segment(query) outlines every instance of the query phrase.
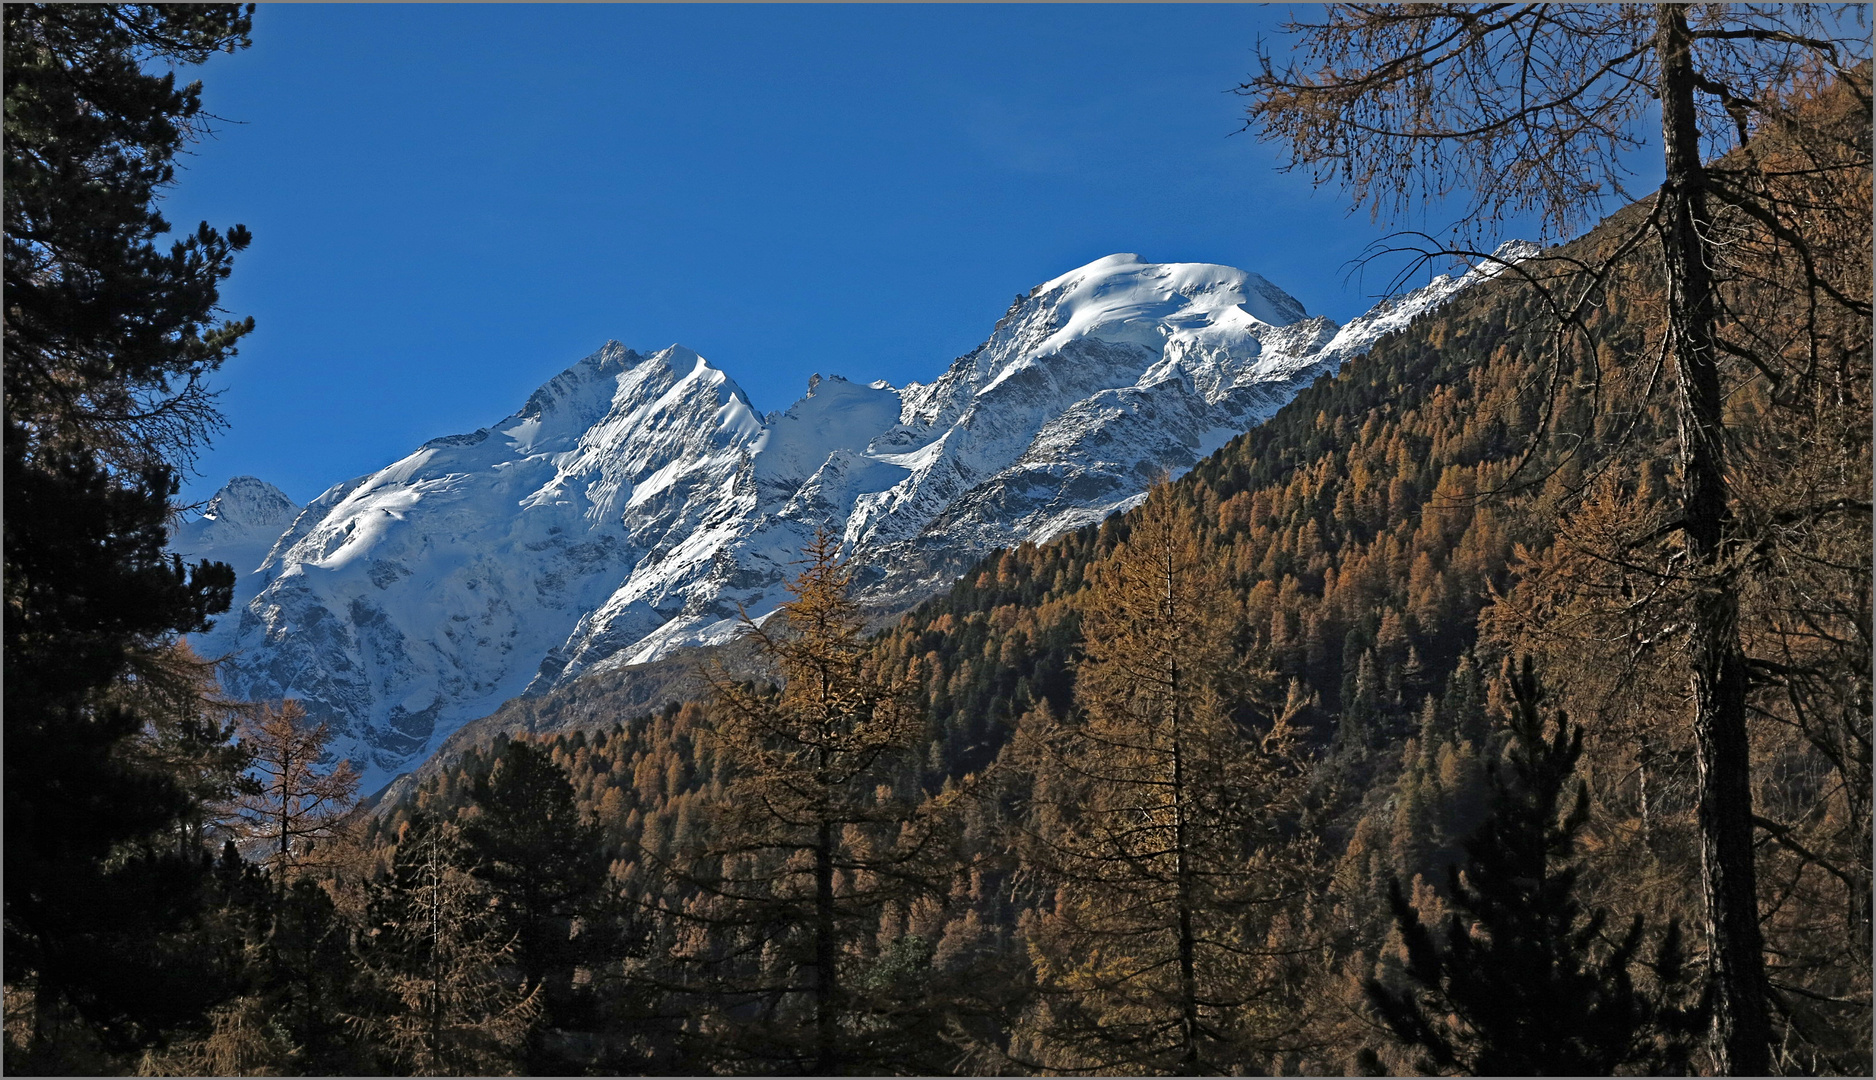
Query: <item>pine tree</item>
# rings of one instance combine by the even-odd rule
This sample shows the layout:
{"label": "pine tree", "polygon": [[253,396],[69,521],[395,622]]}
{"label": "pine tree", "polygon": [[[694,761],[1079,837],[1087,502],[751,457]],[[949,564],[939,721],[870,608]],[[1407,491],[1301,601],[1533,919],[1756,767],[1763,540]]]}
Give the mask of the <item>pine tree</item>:
{"label": "pine tree", "polygon": [[[1707,1022],[1705,1008],[1686,1004],[1694,978],[1682,970],[1679,927],[1670,921],[1650,966],[1637,959],[1645,931],[1640,915],[1613,941],[1604,936],[1607,911],[1584,911],[1576,893],[1581,872],[1575,846],[1591,812],[1587,786],[1573,776],[1582,750],[1582,732],[1560,712],[1548,737],[1531,662],[1510,683],[1516,703],[1509,720],[1508,777],[1494,770],[1488,819],[1464,842],[1466,860],[1449,869],[1451,911],[1443,935],[1435,936],[1392,878],[1388,897],[1406,954],[1404,985],[1396,989],[1376,978],[1365,983],[1368,1000],[1403,1045],[1419,1052],[1415,1067],[1424,1072],[1475,1075],[1612,1075],[1617,1069],[1686,1070],[1690,1045]],[[1634,976],[1646,965],[1653,988],[1637,987]]]}
{"label": "pine tree", "polygon": [[[142,695],[123,692],[160,661],[174,635],[201,630],[230,602],[234,573],[221,563],[186,568],[163,552],[176,470],[216,421],[201,379],[227,357],[252,322],[215,323],[217,288],[248,236],[238,225],[225,236],[204,225],[164,254],[153,243],[168,228],[154,204],[173,177],[173,158],[200,130],[200,88],[145,70],[163,62],[200,63],[215,51],[246,46],[250,14],[236,5],[5,5],[4,576],[5,602],[5,980],[10,992],[31,991],[35,1029],[31,1052],[54,1049],[62,1017],[80,1018],[114,1050],[156,1042],[163,1030],[201,1018],[203,982],[190,979],[178,936],[198,914],[205,853],[180,850],[175,836],[202,816],[200,776],[169,772],[161,757],[132,747],[153,720]],[[19,1070],[59,1067],[43,1057]]]}
{"label": "pine tree", "polygon": [[370,1064],[358,1044],[354,1027],[346,1023],[344,1015],[358,1004],[358,961],[351,947],[352,926],[340,912],[326,889],[310,877],[300,877],[282,894],[269,899],[274,908],[260,959],[260,998],[274,1022],[293,1043],[292,1071],[305,1075],[347,1075],[367,1071]]}
{"label": "pine tree", "polygon": [[302,876],[284,894],[260,867],[242,860],[230,838],[210,877],[210,930],[203,943],[234,990],[227,1002],[210,1011],[205,1031],[145,1055],[138,1068],[139,1075],[355,1075],[374,1071],[375,1064],[355,1039],[355,1028],[345,1017],[362,1004],[355,999],[357,966],[350,945],[350,929],[319,882]]}
{"label": "pine tree", "polygon": [[1301,761],[1288,715],[1256,705],[1271,694],[1233,653],[1220,583],[1200,556],[1194,515],[1173,503],[1162,486],[1131,519],[1127,542],[1098,576],[1084,627],[1087,655],[1080,667],[1073,714],[1032,728],[1027,756],[1036,772],[1026,856],[1054,884],[1053,900],[1028,934],[1042,1003],[1027,1024],[1016,1055],[1030,1068],[1198,1075],[1270,1068],[1278,1052],[1298,1045],[1301,1016],[1292,961],[1307,931],[1300,923],[1310,886],[1311,842],[1289,832],[1301,807]]}
{"label": "pine tree", "polygon": [[[470,873],[492,896],[495,920],[515,939],[513,961],[528,985],[540,987],[543,1026],[590,1026],[590,1018],[579,1015],[591,996],[575,992],[576,968],[599,969],[623,956],[628,927],[604,893],[610,859],[599,824],[577,806],[567,774],[546,751],[519,737],[506,741],[489,772],[476,777],[470,790],[471,808],[461,819],[462,856]],[[530,1045],[530,1072],[566,1072],[570,1063],[552,1060],[539,1045]]]}
{"label": "pine tree", "polygon": [[254,322],[215,321],[219,286],[251,236],[241,225],[223,234],[204,223],[159,252],[155,239],[171,231],[156,205],[175,178],[175,157],[206,131],[198,83],[177,87],[174,73],[156,74],[145,66],[202,63],[215,53],[247,47],[253,6],[216,3],[184,6],[16,4],[5,9],[6,120],[5,263],[6,412],[10,435],[41,461],[65,451],[97,459],[130,488],[161,500],[170,493],[134,484],[147,469],[183,463],[219,421],[203,379],[229,357]]}

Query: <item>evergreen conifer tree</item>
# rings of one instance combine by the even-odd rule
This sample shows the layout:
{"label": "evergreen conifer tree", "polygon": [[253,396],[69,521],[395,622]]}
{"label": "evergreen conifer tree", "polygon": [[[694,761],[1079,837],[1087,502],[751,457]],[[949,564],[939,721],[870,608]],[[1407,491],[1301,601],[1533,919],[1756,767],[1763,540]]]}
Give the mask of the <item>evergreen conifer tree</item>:
{"label": "evergreen conifer tree", "polygon": [[[1685,1071],[1690,1047],[1707,1023],[1704,1007],[1688,1005],[1694,978],[1683,970],[1678,924],[1669,923],[1650,966],[1638,960],[1645,927],[1640,915],[1613,941],[1604,936],[1607,911],[1585,911],[1576,895],[1581,869],[1574,851],[1591,809],[1586,785],[1573,779],[1583,734],[1560,712],[1550,734],[1539,708],[1539,686],[1528,657],[1511,682],[1515,705],[1509,720],[1508,777],[1494,770],[1488,819],[1465,841],[1466,862],[1449,870],[1451,912],[1442,936],[1424,924],[1395,878],[1389,882],[1389,899],[1405,950],[1404,984],[1394,988],[1376,978],[1365,983],[1370,1003],[1402,1043],[1420,1054],[1414,1065],[1423,1072],[1477,1075],[1609,1075],[1620,1069]],[[1636,985],[1635,975],[1646,965],[1651,986]]]}
{"label": "evergreen conifer tree", "polygon": [[261,995],[268,1014],[294,1045],[291,1070],[302,1075],[351,1075],[369,1071],[370,1064],[358,1043],[355,1030],[344,1019],[358,1005],[358,962],[350,946],[352,928],[319,882],[303,875],[269,901],[276,906],[263,947]]}
{"label": "evergreen conifer tree", "polygon": [[[162,252],[154,240],[169,229],[154,204],[174,175],[174,157],[201,128],[200,86],[146,70],[161,61],[186,64],[247,45],[251,6],[7,4],[4,9],[5,87],[4,549],[5,630],[5,982],[32,1000],[33,1054],[59,1041],[55,1027],[76,1018],[113,1050],[129,1050],[201,1017],[207,981],[193,976],[178,935],[198,916],[207,857],[176,842],[201,816],[200,760],[170,761],[132,746],[154,722],[146,698],[116,693],[158,664],[175,634],[201,630],[229,604],[234,573],[222,563],[186,568],[163,552],[176,470],[216,421],[202,378],[225,359],[253,323],[216,321],[217,288],[249,234],[238,225],[224,235],[204,224]],[[61,1066],[44,1056],[8,1066],[33,1071]]]}
{"label": "evergreen conifer tree", "polygon": [[[492,895],[494,917],[515,942],[513,960],[528,985],[541,988],[542,1027],[592,1027],[591,995],[575,989],[576,968],[597,971],[623,955],[627,928],[617,907],[604,895],[610,858],[599,825],[577,805],[569,778],[548,752],[520,737],[507,740],[489,771],[476,777],[470,789],[471,808],[461,821],[462,853],[470,874]],[[553,1060],[537,1038],[529,1047],[530,1071],[564,1073],[577,1063]]]}
{"label": "evergreen conifer tree", "polygon": [[145,1075],[351,1075],[372,1072],[377,1064],[366,1054],[347,1015],[363,1006],[357,999],[357,963],[350,947],[351,928],[319,882],[302,875],[284,892],[261,866],[244,861],[230,838],[210,877],[210,930],[203,943],[233,990],[228,1001],[211,1011],[206,1031],[145,1055],[138,1071]]}

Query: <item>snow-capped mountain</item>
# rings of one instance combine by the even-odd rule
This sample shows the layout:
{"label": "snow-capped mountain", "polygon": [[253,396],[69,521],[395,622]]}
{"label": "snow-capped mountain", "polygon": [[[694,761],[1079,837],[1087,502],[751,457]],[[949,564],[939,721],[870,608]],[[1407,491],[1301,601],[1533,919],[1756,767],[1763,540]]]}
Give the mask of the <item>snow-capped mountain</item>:
{"label": "snow-capped mountain", "polygon": [[655,660],[682,646],[723,641],[739,630],[739,609],[761,618],[783,600],[802,547],[820,528],[841,536],[844,553],[865,568],[863,598],[882,606],[905,605],[941,588],[985,553],[1020,540],[1041,540],[1135,504],[1160,473],[1176,475],[1285,404],[1299,388],[1484,275],[1442,279],[1339,328],[1256,274],[1213,264],[1152,264],[1126,253],[1100,259],[1018,296],[984,343],[931,383],[896,387],[817,377],[791,408],[760,417],[729,376],[681,345],[644,356],[613,342],[552,379],[511,416],[470,434],[435,439],[379,472],[334,486],[276,532],[245,603],[216,629],[213,643],[237,654],[223,676],[230,691],[254,698],[297,697],[338,732],[333,749],[362,769],[368,790],[415,762],[465,722],[526,690],[541,690],[599,667]]}
{"label": "snow-capped mountain", "polygon": [[[302,509],[276,487],[252,476],[233,477],[205,504],[199,514],[182,521],[170,530],[169,549],[191,563],[208,559],[228,563],[237,575],[232,611],[241,611],[265,582],[257,570]],[[200,635],[193,644],[204,656],[216,656],[225,651],[237,620],[224,617],[210,634]]]}
{"label": "snow-capped mountain", "polygon": [[250,475],[231,478],[204,506],[199,514],[180,523],[171,531],[169,549],[187,559],[213,559],[230,563],[242,575],[258,568],[282,533],[302,509],[276,487]]}

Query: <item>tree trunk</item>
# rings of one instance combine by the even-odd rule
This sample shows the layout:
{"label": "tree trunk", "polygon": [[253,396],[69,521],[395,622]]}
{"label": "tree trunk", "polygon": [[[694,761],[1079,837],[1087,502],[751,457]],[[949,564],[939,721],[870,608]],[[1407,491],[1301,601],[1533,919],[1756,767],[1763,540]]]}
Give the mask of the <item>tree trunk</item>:
{"label": "tree trunk", "polygon": [[[1194,895],[1192,889],[1181,722],[1182,706],[1179,660],[1176,655],[1168,657],[1168,689],[1173,777],[1175,875],[1177,892],[1178,952],[1183,1050],[1179,1067],[1179,1075],[1202,1075],[1198,1050],[1199,1032],[1196,980],[1196,953],[1193,920]],[[1174,590],[1177,573],[1169,536],[1164,537],[1165,610],[1168,622],[1176,627],[1184,613],[1179,610]]]}
{"label": "tree trunk", "polygon": [[1652,748],[1648,736],[1644,733],[1639,737],[1638,746],[1639,807],[1641,820],[1641,830],[1644,847],[1652,853],[1655,847],[1652,829],[1651,809],[1648,784]]}
{"label": "tree trunk", "polygon": [[1177,826],[1175,843],[1178,898],[1178,951],[1183,1050],[1178,1075],[1196,1076],[1204,1075],[1199,1056],[1199,1029],[1196,978],[1195,936],[1193,924],[1194,899],[1191,888],[1185,817],[1183,778],[1178,746],[1175,740],[1174,754],[1175,772],[1174,791]]}
{"label": "tree trunk", "polygon": [[816,1033],[816,1075],[829,1076],[838,1073],[836,1045],[835,968],[837,953],[832,855],[833,840],[831,823],[823,822],[818,827],[815,852],[816,897],[815,901]]}
{"label": "tree trunk", "polygon": [[1736,597],[1723,573],[1729,522],[1721,391],[1714,340],[1716,309],[1708,238],[1712,227],[1704,198],[1705,177],[1696,122],[1691,46],[1684,10],[1671,4],[1657,7],[1657,49],[1666,165],[1663,249],[1676,386],[1682,520],[1688,573],[1695,583],[1687,641],[1699,777],[1698,816],[1701,834],[1709,961],[1716,984],[1715,1025],[1717,1066],[1721,1074],[1766,1075],[1771,1067],[1762,942],[1757,910],[1748,743],[1745,716],[1746,675],[1738,637]]}
{"label": "tree trunk", "polygon": [[278,864],[275,885],[279,895],[285,896],[288,862],[290,854],[289,845],[291,804],[290,780],[292,769],[292,747],[290,739],[282,752],[279,776],[280,798]]}
{"label": "tree trunk", "polygon": [[431,919],[429,956],[431,981],[429,1018],[430,1036],[428,1052],[431,1075],[442,1075],[440,1059],[441,1041],[441,1013],[440,990],[441,959],[439,955],[440,935],[440,883],[437,864],[437,837],[433,834],[427,838],[429,843],[430,897],[430,913]]}

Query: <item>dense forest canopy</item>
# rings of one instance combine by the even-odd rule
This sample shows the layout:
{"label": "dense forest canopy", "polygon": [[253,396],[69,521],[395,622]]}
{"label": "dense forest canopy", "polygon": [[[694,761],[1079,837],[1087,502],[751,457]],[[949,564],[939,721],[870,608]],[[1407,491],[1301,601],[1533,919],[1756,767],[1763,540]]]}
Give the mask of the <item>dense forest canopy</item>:
{"label": "dense forest canopy", "polygon": [[[162,260],[148,203],[195,114],[195,92],[137,74],[142,49],[192,62],[245,43],[247,14],[231,7],[8,8],[7,1065],[10,1071],[172,1074],[1142,1074],[1742,1072],[1867,1074],[1871,1066],[1870,80],[1868,63],[1773,9],[1337,7],[1313,28],[1319,72],[1264,72],[1264,115],[1307,163],[1372,199],[1425,194],[1391,140],[1451,138],[1481,117],[1440,113],[1428,80],[1449,62],[1505,102],[1504,32],[1578,30],[1545,69],[1628,43],[1551,122],[1481,148],[1476,173],[1549,131],[1587,138],[1641,109],[1596,79],[1691,87],[1705,157],[1670,165],[1670,184],[1392,335],[1124,515],[985,559],[943,594],[869,635],[833,538],[819,539],[780,618],[749,628],[760,676],[708,668],[699,697],[648,713],[589,679],[576,730],[497,736],[447,763],[400,801],[347,815],[354,785],[292,703],[229,703],[177,638],[226,605],[225,568],[184,569],[160,557],[168,475],[204,422],[192,390],[247,325],[206,321],[240,231],[202,230]],[[140,335],[40,351],[16,379],[13,336],[83,330],[73,311],[103,311],[42,225],[73,209],[12,173],[48,161],[43,124],[94,125],[61,80],[110,72],[147,112],[82,162],[130,213],[128,263],[190,285],[160,348]],[[1505,175],[1563,212],[1605,160],[1589,154],[1541,176]],[[131,439],[112,410],[174,394],[175,439]],[[1712,804],[1729,768],[1747,830],[1743,876]],[[116,594],[161,598],[126,622]]]}
{"label": "dense forest canopy", "polygon": [[214,802],[230,793],[242,766],[229,741],[233,716],[213,691],[213,673],[176,641],[228,607],[235,575],[224,563],[186,567],[164,551],[177,470],[216,418],[202,383],[254,324],[218,318],[218,288],[249,235],[239,224],[222,232],[207,223],[160,247],[169,226],[154,206],[188,140],[201,132],[200,87],[148,69],[193,64],[248,43],[249,11],[233,4],[177,7],[10,4],[5,7],[5,527],[5,973],[9,1071],[90,1070],[64,1051],[81,1043],[129,1055],[198,1017],[223,990],[207,968],[200,888],[208,873],[204,837]]}
{"label": "dense forest canopy", "polygon": [[[956,798],[964,849],[948,903],[881,909],[874,940],[849,946],[856,973],[920,956],[929,973],[927,1069],[1175,1071],[1191,1045],[1206,1071],[1419,1069],[1433,1050],[1376,1035],[1375,1001],[1408,1001],[1428,968],[1402,949],[1413,926],[1436,948],[1454,913],[1475,910],[1478,847],[1498,803],[1518,797],[1517,754],[1569,728],[1579,734],[1549,823],[1527,815],[1539,833],[1575,812],[1547,864],[1569,890],[1553,900],[1577,920],[1538,947],[1578,950],[1579,995],[1630,994],[1627,1027],[1572,1052],[1612,1068],[1711,1067],[1696,759],[1672,637],[1679,582],[1656,567],[1671,556],[1675,397],[1664,383],[1614,406],[1591,366],[1658,351],[1662,277],[1642,259],[1611,273],[1559,366],[1551,295],[1623,245],[1650,208],[1639,204],[1526,268],[1547,291],[1509,276],[1383,344],[1153,496],[1146,508],[1048,543],[1002,552],[875,639],[879,678],[912,688],[926,718],[920,766],[897,765],[891,788]],[[1773,518],[1789,506],[1838,504],[1851,511],[1779,535],[1786,548],[1741,569],[1742,636],[1756,671],[1750,748],[1765,940],[1781,1071],[1859,1071],[1869,1056],[1868,516],[1854,511],[1868,484],[1867,328],[1845,319],[1828,355],[1840,374],[1827,392],[1781,400],[1768,379],[1741,378],[1729,396],[1729,421],[1746,451],[1773,456],[1734,485],[1736,504]],[[1066,955],[1086,958],[1103,931],[1148,949],[1147,924],[1111,926],[1076,915],[1078,890],[1121,886],[1076,868],[1092,836],[1121,836],[1098,816],[1156,749],[1107,735],[1086,680],[1115,646],[1109,581],[1158,515],[1176,515],[1223,613],[1215,637],[1230,659],[1192,653],[1202,670],[1236,670],[1234,768],[1250,768],[1280,720],[1304,766],[1298,796],[1205,812],[1277,814],[1283,821],[1247,829],[1242,867],[1258,866],[1260,827],[1291,839],[1279,875],[1297,875],[1313,900],[1265,925],[1257,941],[1308,959],[1296,968],[1235,972],[1230,1022],[1195,1016],[1202,1040],[1182,1041],[1178,987],[1124,994],[1127,955],[1107,944],[1102,967],[1061,967],[1051,941],[1080,941]],[[630,889],[670,887],[657,865],[693,839],[735,773],[712,742],[712,703],[703,700],[593,731],[541,737],[617,848],[614,872]],[[1869,137],[1856,86],[1813,93],[1802,112],[1852,145]],[[457,806],[488,751],[472,754],[386,818],[380,837],[416,808]],[[1456,1062],[1505,1062],[1488,1028],[1442,1035]],[[1130,1050],[1093,1046],[1076,1032],[1134,1032]],[[1529,657],[1543,678],[1521,692],[1513,661]],[[1076,783],[1097,772],[1108,790],[1098,799]],[[1178,964],[1177,903],[1165,954]],[[1867,201],[1839,219],[1868,227]]]}

